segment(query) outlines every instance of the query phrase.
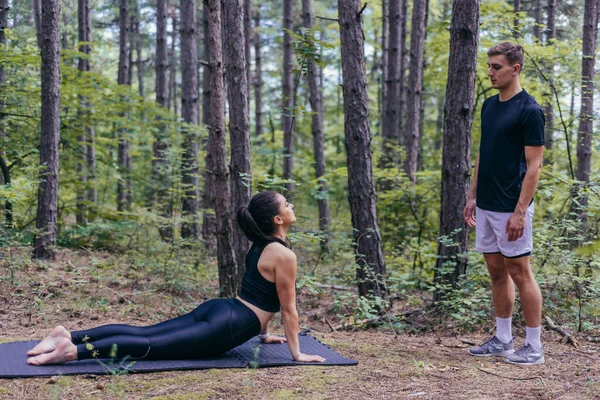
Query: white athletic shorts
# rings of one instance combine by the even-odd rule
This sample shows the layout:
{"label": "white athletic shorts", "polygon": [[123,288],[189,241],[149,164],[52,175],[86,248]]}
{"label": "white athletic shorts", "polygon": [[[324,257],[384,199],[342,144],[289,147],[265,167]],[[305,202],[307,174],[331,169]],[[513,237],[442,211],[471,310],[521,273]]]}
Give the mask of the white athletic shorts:
{"label": "white athletic shorts", "polygon": [[533,201],[526,211],[526,219],[524,233],[522,237],[515,241],[509,243],[506,228],[506,224],[513,212],[503,212],[487,211],[476,207],[476,251],[483,253],[500,253],[507,258],[516,258],[530,255],[533,247],[532,225],[534,212],[534,206]]}

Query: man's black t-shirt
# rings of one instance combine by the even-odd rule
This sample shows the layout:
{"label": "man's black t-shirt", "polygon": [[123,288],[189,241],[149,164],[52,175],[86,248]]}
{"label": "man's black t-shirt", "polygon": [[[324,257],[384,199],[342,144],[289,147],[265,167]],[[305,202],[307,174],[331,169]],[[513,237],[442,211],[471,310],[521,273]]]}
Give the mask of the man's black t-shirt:
{"label": "man's black t-shirt", "polygon": [[518,202],[522,184],[526,171],[525,146],[539,146],[544,145],[545,139],[544,131],[545,119],[541,108],[532,96],[523,90],[507,101],[501,102],[498,95],[486,99],[482,107],[481,116],[481,138],[476,200],[477,207],[488,211],[513,212]]}

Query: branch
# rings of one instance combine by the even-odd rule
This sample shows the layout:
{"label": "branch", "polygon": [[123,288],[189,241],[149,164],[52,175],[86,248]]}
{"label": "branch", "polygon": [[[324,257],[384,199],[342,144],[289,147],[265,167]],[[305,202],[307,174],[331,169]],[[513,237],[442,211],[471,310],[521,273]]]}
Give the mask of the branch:
{"label": "branch", "polygon": [[325,20],[330,21],[339,22],[339,19],[328,18],[326,17],[316,16],[317,19]]}
{"label": "branch", "polygon": [[476,368],[485,373],[499,377],[509,379],[522,381],[525,380],[530,380],[539,379],[542,383],[545,387],[546,386],[544,381],[542,377],[541,376],[525,377],[513,377],[501,375],[485,369],[478,367]]}
{"label": "branch", "polygon": [[352,329],[368,325],[377,322],[381,322],[390,320],[394,318],[399,317],[408,316],[421,311],[420,309],[403,312],[399,314],[390,314],[382,315],[377,317],[365,319],[351,323],[349,320],[344,322],[344,323],[333,326],[327,321],[332,331],[341,330]]}
{"label": "branch", "polygon": [[0,116],[9,116],[26,118],[30,118],[34,119],[35,118],[40,118],[32,115],[16,114],[12,113],[0,112]]}
{"label": "branch", "polygon": [[579,347],[579,344],[575,338],[565,329],[557,325],[550,317],[546,316],[545,317],[545,321],[547,325],[550,329],[555,331],[563,335],[563,340],[577,348]]}
{"label": "branch", "polygon": [[357,18],[360,19],[360,18],[362,15],[362,14],[366,8],[368,4],[369,3],[365,3],[359,12]]}

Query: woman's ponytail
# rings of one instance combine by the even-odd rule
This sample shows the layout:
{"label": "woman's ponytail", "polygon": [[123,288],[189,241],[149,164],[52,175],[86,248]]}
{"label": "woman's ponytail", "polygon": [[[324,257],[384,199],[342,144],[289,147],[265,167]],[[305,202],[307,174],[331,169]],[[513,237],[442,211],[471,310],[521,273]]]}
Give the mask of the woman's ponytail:
{"label": "woman's ponytail", "polygon": [[240,227],[248,239],[259,246],[263,245],[268,242],[276,241],[287,247],[287,244],[279,238],[273,236],[275,229],[273,218],[279,214],[280,210],[280,204],[279,195],[275,192],[269,191],[259,193],[252,198],[248,206],[241,206],[236,213],[236,218]]}

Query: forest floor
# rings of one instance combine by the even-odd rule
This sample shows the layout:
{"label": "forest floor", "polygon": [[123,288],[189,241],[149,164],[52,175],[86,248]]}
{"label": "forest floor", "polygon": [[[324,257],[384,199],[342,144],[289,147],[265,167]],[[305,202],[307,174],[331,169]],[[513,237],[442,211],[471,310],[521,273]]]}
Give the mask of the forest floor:
{"label": "forest floor", "polygon": [[[111,376],[75,376],[48,378],[0,379],[0,399],[219,399],[502,399],[600,399],[600,344],[586,341],[586,336],[577,336],[580,348],[559,342],[560,334],[544,331],[546,364],[538,366],[521,367],[508,364],[499,359],[469,357],[466,353],[470,343],[482,342],[489,333],[433,332],[415,335],[396,335],[391,328],[350,331],[331,330],[325,319],[336,320],[336,316],[330,311],[332,302],[325,294],[320,297],[307,293],[299,293],[300,326],[311,328],[313,335],[343,355],[359,361],[357,366],[331,367],[314,366],[250,369],[197,370]],[[152,275],[145,276],[119,264],[94,268],[98,255],[62,251],[55,262],[41,263],[27,261],[27,249],[2,249],[0,256],[0,342],[43,338],[54,325],[63,324],[69,329],[80,329],[107,323],[149,324],[180,314],[206,299],[206,292],[197,291],[189,292],[169,290]],[[517,332],[517,346],[522,343],[523,332]]]}

